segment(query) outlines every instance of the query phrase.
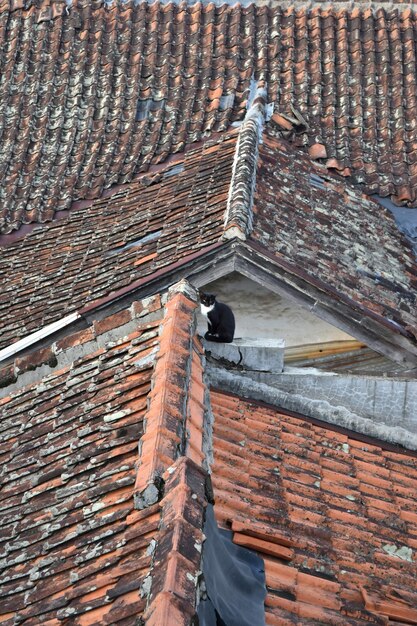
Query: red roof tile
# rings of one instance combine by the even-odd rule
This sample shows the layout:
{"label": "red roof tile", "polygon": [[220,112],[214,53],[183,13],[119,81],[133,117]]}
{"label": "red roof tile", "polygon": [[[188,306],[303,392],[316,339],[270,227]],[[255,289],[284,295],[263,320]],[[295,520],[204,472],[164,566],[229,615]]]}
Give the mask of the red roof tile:
{"label": "red roof tile", "polygon": [[[415,283],[416,266],[411,250],[398,231],[391,214],[340,178],[310,160],[305,151],[275,136],[273,122],[264,132],[258,160],[251,158],[258,153],[258,133],[263,125],[257,99],[239,133],[227,133],[188,152],[161,170],[123,187],[110,196],[73,211],[69,217],[38,229],[6,248],[0,265],[5,279],[0,308],[3,312],[1,347],[7,346],[50,323],[61,319],[63,312],[90,316],[93,309],[145,287],[150,291],[150,281],[163,280],[169,286],[170,278],[191,263],[198,263],[199,255],[214,254],[223,247],[238,256],[242,251],[224,240],[230,237],[247,238],[243,253],[264,255],[275,263],[274,274],[302,298],[307,299],[321,315],[339,314],[349,322],[349,332],[355,335],[355,323],[360,339],[371,342],[376,332],[377,348],[392,358],[392,343],[406,349],[406,356],[395,353],[397,360],[416,352]],[[113,324],[111,317],[105,324]]]}
{"label": "red roof tile", "polygon": [[336,295],[336,299],[348,301],[360,310],[365,308],[373,314],[391,320],[417,339],[416,300],[416,286],[417,266],[410,247],[398,230],[393,217],[388,211],[337,176],[333,176],[326,168],[314,165],[304,151],[296,149],[286,142],[275,138],[268,129],[260,147],[253,213],[253,230],[249,239],[260,244],[309,281],[320,281],[320,288]]}
{"label": "red roof tile", "polygon": [[94,202],[90,206],[72,210],[70,216],[35,230],[2,251],[0,264],[3,286],[0,302],[1,332],[0,346],[4,347],[40,328],[63,317],[63,313],[68,314],[138,281],[148,282],[157,271],[168,269],[173,263],[181,261],[218,241],[223,231],[223,218],[226,205],[236,138],[235,131],[216,140],[215,144],[207,143],[183,155],[174,163],[154,175],[122,187],[111,196]]}
{"label": "red roof tile", "polygon": [[[417,472],[417,458],[387,451],[377,443],[365,444],[343,434],[282,413],[277,410],[212,390],[211,399],[214,416],[214,462],[212,469],[216,517],[223,526],[233,528],[237,542],[257,549],[265,561],[268,595],[266,601],[266,624],[304,623],[361,624],[365,621],[376,624],[387,624],[388,617],[414,623],[417,619],[415,547],[416,521],[411,514],[416,506],[417,495],[415,487],[403,491],[402,478]],[[370,499],[367,493],[376,483],[382,486]],[[401,520],[398,514],[402,509],[407,511]],[[366,463],[360,459],[366,454]]]}
{"label": "red roof tile", "polygon": [[414,38],[416,19],[414,11],[391,3],[388,8],[324,8],[316,4],[309,8],[250,6],[205,5],[117,2],[110,5],[76,0],[64,9],[64,3],[36,2],[25,8],[24,2],[2,3],[0,15],[0,34],[4,46],[1,60],[0,117],[3,121],[0,154],[2,232],[10,232],[24,224],[49,221],[57,211],[69,208],[74,200],[99,197],[105,187],[129,182],[137,173],[183,149],[186,144],[199,140],[208,132],[225,130],[232,122],[243,118],[252,75],[267,82],[268,100],[274,103],[277,118],[296,131],[298,144],[306,145],[323,144],[330,163],[364,184],[367,191],[395,197],[400,202],[416,203],[416,171],[414,123],[417,103]]}
{"label": "red roof tile", "polygon": [[[187,625],[195,612],[197,578],[200,570],[204,520],[206,471],[202,467],[205,386],[203,380],[202,347],[193,334],[196,293],[186,280],[170,289],[164,311],[159,294],[91,324],[90,328],[68,335],[46,351],[56,355],[54,364],[48,360],[49,374],[42,370],[28,372],[30,363],[43,364],[45,348],[26,355],[27,367],[14,365],[19,384],[5,387],[0,405],[2,441],[0,451],[3,478],[1,494],[0,547],[4,557],[0,564],[0,621],[7,626],[16,622],[55,624],[68,618],[73,624],[137,624],[140,616],[151,626]],[[143,495],[149,485],[157,485],[156,494]]]}
{"label": "red roof tile", "polygon": [[192,334],[196,302],[191,300],[189,295],[173,291],[168,301],[160,335],[158,356],[152,380],[152,388],[148,397],[149,406],[145,416],[145,427],[140,446],[140,464],[135,486],[135,493],[140,507],[155,501],[162,475],[179,455],[185,454],[200,466],[203,460],[202,443],[204,400],[204,386],[202,378],[201,354],[196,352]]}
{"label": "red roof tile", "polygon": [[2,438],[1,545],[2,550],[0,619],[5,625],[14,624],[16,619],[29,624],[52,623],[68,619],[74,624],[111,623],[133,624],[145,609],[146,599],[141,598],[139,591],[152,559],[148,546],[158,530],[160,515],[159,504],[140,512],[134,510],[133,491],[136,476],[137,446],[142,430],[153,365],[152,360],[142,368],[138,363],[143,355],[158,346],[158,327],[163,312],[159,309],[159,317],[153,323],[139,324],[128,336],[99,348],[95,340],[85,344],[89,349],[69,366],[56,370],[25,387],[21,387],[0,401]]}
{"label": "red roof tile", "polygon": [[[50,373],[35,369],[28,385],[4,389],[8,395],[0,401],[1,455],[3,478],[0,547],[4,551],[0,617],[6,625],[15,623],[15,616],[29,623],[55,624],[66,619],[75,624],[108,623],[135,624],[141,616],[149,626],[187,625],[195,612],[197,577],[201,568],[206,472],[203,468],[204,452],[214,452],[212,471],[216,515],[222,524],[231,525],[236,543],[258,550],[265,560],[267,587],[266,624],[323,622],[336,624],[387,623],[388,617],[414,621],[416,576],[417,520],[415,515],[417,458],[388,450],[376,442],[364,444],[345,433],[213,390],[210,409],[203,375],[202,347],[193,334],[196,293],[185,280],[171,288],[163,311],[159,295],[92,323],[90,327],[60,340],[53,349],[57,362],[49,363]],[[147,501],[144,492],[151,483],[158,489],[157,498]],[[215,417],[212,442],[206,418],[211,409]],[[45,348],[32,353],[32,362],[43,363]],[[22,364],[21,379],[29,374]]]}

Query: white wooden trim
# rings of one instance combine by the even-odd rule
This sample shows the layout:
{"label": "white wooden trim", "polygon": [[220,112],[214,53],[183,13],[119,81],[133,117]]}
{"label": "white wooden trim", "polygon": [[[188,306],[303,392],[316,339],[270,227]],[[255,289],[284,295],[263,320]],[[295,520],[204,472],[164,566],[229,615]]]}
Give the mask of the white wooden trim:
{"label": "white wooden trim", "polygon": [[0,362],[14,355],[28,347],[34,344],[40,340],[69,325],[81,317],[80,313],[76,312],[48,325],[20,340],[1,350],[0,351]]}

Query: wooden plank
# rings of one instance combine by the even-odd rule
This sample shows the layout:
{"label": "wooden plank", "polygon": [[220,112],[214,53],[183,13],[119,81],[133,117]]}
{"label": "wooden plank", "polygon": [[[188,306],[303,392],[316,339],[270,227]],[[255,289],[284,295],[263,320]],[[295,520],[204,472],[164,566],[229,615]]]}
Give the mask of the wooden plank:
{"label": "wooden plank", "polygon": [[342,340],[338,341],[335,341],[307,344],[296,346],[292,346],[285,349],[285,361],[288,362],[303,359],[312,359],[350,352],[364,348],[365,344],[356,340]]}

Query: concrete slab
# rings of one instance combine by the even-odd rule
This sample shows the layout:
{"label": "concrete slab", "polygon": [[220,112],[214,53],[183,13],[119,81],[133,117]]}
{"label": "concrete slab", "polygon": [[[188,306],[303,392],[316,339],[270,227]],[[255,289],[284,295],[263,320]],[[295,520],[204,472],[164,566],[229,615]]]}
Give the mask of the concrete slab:
{"label": "concrete slab", "polygon": [[231,343],[217,343],[203,340],[203,345],[207,354],[210,354],[213,359],[226,361],[244,370],[264,372],[279,373],[283,372],[284,362],[284,355],[285,341],[282,339],[260,338],[237,338]]}

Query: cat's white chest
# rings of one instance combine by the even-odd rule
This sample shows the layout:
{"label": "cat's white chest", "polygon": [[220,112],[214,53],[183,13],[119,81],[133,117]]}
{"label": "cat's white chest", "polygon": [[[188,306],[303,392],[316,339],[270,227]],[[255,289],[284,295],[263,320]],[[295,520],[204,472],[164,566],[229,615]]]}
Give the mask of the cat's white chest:
{"label": "cat's white chest", "polygon": [[214,308],[214,304],[210,306],[205,306],[204,304],[200,304],[201,310],[202,315],[206,317],[207,317],[209,312],[211,312]]}

